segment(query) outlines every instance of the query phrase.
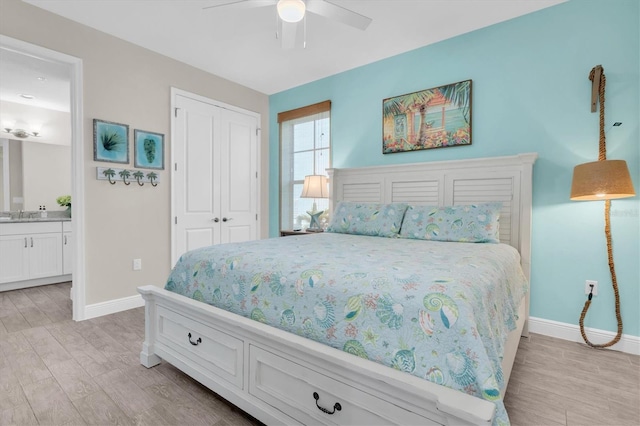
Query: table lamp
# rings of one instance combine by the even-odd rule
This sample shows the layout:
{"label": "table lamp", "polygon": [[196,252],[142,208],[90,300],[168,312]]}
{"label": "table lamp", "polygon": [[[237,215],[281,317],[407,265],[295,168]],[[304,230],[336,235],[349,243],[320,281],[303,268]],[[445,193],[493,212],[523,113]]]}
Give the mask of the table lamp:
{"label": "table lamp", "polygon": [[303,188],[300,198],[313,198],[314,200],[312,210],[307,212],[311,218],[309,228],[306,229],[309,231],[314,231],[318,232],[322,230],[318,220],[320,215],[322,215],[325,211],[318,211],[317,208],[316,199],[321,198],[328,198],[328,193],[327,176],[321,175],[306,175],[304,181]]}

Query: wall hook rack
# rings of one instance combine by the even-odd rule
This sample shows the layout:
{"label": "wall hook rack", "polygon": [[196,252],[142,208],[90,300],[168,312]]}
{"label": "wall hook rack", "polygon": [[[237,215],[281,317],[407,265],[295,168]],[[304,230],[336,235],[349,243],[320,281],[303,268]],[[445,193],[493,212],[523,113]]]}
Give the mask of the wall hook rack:
{"label": "wall hook rack", "polygon": [[149,183],[154,187],[156,187],[160,181],[160,176],[154,172],[145,172],[138,170],[133,171],[128,169],[105,167],[96,167],[96,176],[97,180],[107,180],[111,185],[115,185],[117,182],[116,176],[119,176],[125,185],[130,185],[132,181],[128,181],[131,177],[135,178],[139,186],[144,186],[144,183]]}

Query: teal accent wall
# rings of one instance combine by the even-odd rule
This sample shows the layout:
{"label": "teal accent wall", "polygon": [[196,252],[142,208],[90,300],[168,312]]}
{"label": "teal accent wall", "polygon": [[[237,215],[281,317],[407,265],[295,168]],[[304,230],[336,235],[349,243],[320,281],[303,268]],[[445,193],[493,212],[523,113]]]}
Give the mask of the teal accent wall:
{"label": "teal accent wall", "polygon": [[[598,159],[599,114],[590,112],[591,83],[587,78],[594,65],[602,64],[607,78],[605,126],[608,158],[627,160],[636,192],[640,192],[640,32],[640,7],[638,0],[573,0],[565,3],[275,94],[270,99],[270,236],[278,236],[278,142],[277,113],[328,99],[332,101],[333,167],[351,167],[510,155],[525,152],[537,152],[539,157],[534,167],[531,299],[531,316],[576,325],[585,300],[584,280],[591,279],[599,281],[599,295],[595,297],[585,322],[585,326],[615,332],[614,300],[607,261],[604,228],[603,202],[577,202],[569,200],[573,166]],[[406,153],[382,154],[382,101],[386,98],[472,78],[472,145]],[[639,201],[637,197],[612,201],[611,222],[615,263],[622,302],[621,306],[625,335],[640,336],[640,258]],[[621,127],[612,127],[613,122],[623,122]]]}

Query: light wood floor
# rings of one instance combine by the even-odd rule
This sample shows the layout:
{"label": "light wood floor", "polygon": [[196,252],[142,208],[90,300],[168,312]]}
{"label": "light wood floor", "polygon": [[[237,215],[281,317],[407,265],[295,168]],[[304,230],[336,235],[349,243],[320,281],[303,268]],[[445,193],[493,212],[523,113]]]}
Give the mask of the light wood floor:
{"label": "light wood floor", "polygon": [[[70,284],[61,284],[0,293],[0,425],[83,425],[129,424],[166,425],[258,425],[255,421],[167,363],[148,369],[140,366],[138,358],[144,331],[144,313],[142,308],[77,323],[71,320]],[[578,344],[538,335],[521,341],[505,402],[513,425],[640,425],[640,357],[616,352],[594,350]]]}

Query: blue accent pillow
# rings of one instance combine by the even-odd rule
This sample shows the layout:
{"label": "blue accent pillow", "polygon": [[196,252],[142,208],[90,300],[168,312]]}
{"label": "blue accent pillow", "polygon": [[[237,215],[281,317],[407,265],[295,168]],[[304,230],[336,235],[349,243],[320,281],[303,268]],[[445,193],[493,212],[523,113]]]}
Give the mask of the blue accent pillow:
{"label": "blue accent pillow", "polygon": [[471,205],[447,206],[440,207],[434,206],[410,206],[405,214],[400,233],[400,237],[404,238],[440,241],[486,243],[499,243],[499,219],[502,202]]}
{"label": "blue accent pillow", "polygon": [[397,237],[401,226],[404,214],[407,209],[408,205],[404,203],[383,204],[377,203],[368,203],[350,202],[340,201],[334,210],[327,232],[386,237]]}

